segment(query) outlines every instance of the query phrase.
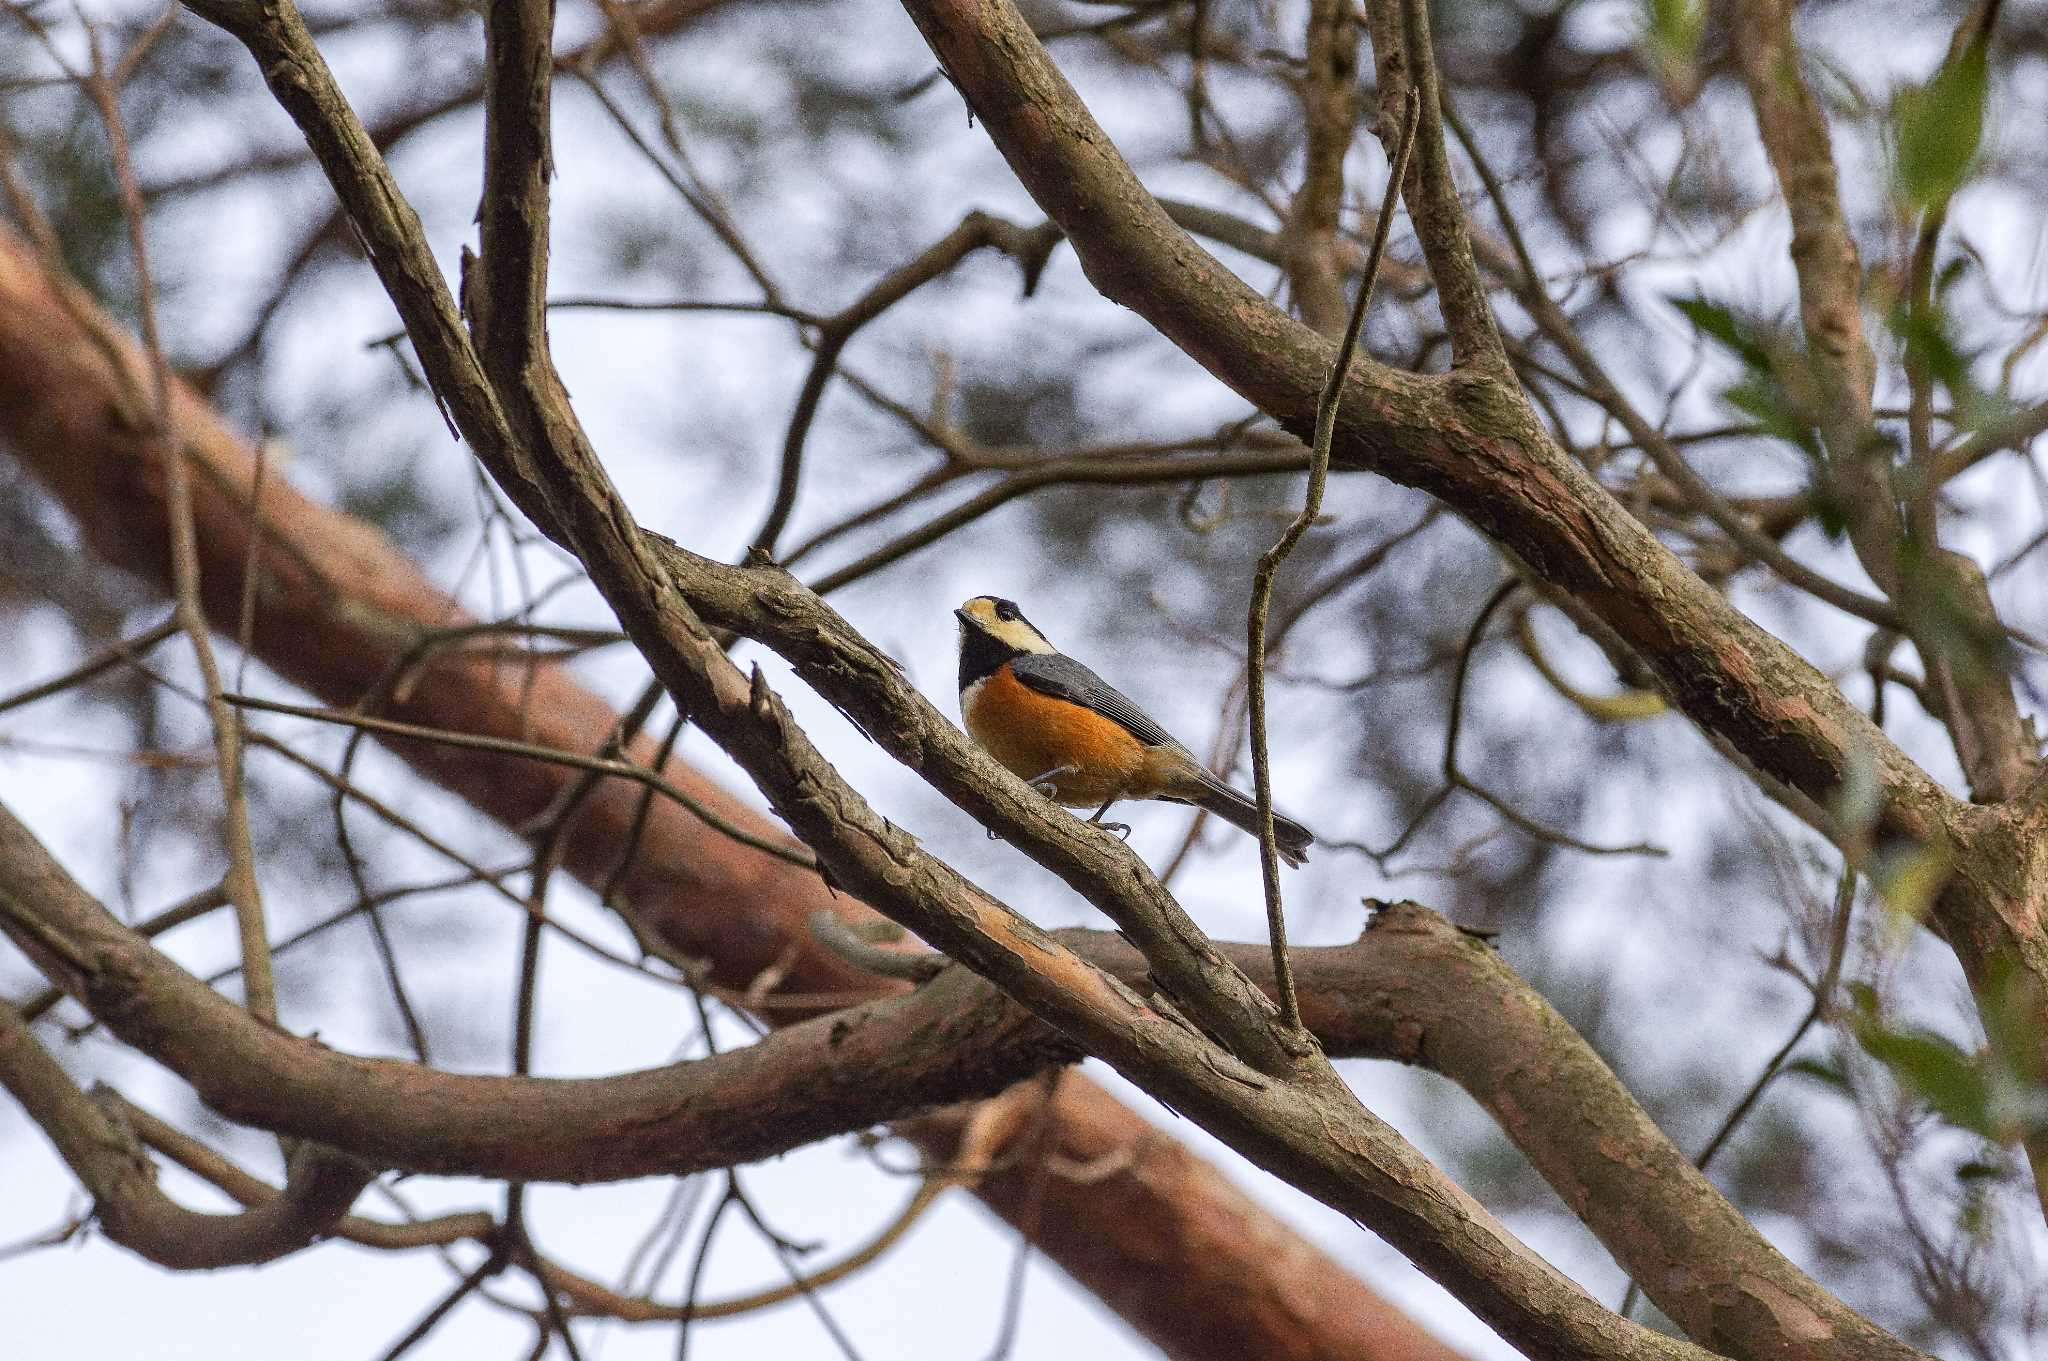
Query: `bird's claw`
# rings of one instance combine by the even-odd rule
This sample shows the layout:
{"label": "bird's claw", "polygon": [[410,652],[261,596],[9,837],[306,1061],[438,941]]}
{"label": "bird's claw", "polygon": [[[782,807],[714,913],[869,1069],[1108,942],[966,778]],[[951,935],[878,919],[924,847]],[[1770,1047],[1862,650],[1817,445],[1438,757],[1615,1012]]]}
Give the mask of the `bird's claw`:
{"label": "bird's claw", "polygon": [[1054,767],[1039,774],[1026,781],[1031,788],[1050,801],[1057,803],[1059,799],[1057,782],[1059,778],[1078,773],[1078,768],[1070,763]]}
{"label": "bird's claw", "polygon": [[1127,840],[1132,830],[1131,825],[1118,822],[1105,822],[1096,823],[1103,829],[1117,835],[1122,839]]}

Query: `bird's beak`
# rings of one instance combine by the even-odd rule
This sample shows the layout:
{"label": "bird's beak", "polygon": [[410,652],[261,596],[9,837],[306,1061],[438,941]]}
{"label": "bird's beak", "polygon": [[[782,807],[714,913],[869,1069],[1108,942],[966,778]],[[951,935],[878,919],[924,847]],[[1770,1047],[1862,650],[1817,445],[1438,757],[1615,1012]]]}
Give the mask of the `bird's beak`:
{"label": "bird's beak", "polygon": [[955,609],[953,612],[955,616],[964,627],[972,627],[976,625],[976,621],[973,616],[963,609]]}

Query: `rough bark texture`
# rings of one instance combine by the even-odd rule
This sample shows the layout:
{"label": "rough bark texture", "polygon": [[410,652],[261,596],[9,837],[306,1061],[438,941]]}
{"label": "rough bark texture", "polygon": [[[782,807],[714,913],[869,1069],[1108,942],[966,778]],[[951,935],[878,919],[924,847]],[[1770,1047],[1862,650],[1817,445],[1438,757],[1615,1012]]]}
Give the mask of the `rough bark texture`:
{"label": "rough bark texture", "polygon": [[[1532,1355],[1683,1356],[1697,1354],[1594,1307],[1355,1102],[1314,1053],[1293,1051],[1273,1032],[1237,963],[1212,951],[1119,845],[1045,816],[894,675],[844,621],[771,570],[734,571],[641,535],[583,439],[551,370],[534,301],[545,264],[545,6],[519,3],[492,10],[491,142],[483,260],[472,297],[473,347],[413,219],[289,6],[205,1],[195,6],[242,37],[315,149],[363,237],[447,410],[500,484],[547,534],[575,552],[668,689],[744,768],[843,881],[1001,985],[1025,1006],[1289,1180],[1378,1229]],[[1684,568],[1554,446],[1506,376],[1487,361],[1490,327],[1434,122],[1419,171],[1419,224],[1460,350],[1458,371],[1432,379],[1363,364],[1352,374],[1338,460],[1383,471],[1439,495],[1642,655],[1688,714],[1758,767],[1816,800],[1826,800],[1860,760],[1875,765],[1883,835],[1957,844],[1962,866],[1936,917],[1980,975],[1991,952],[2040,931],[2017,920],[2010,862],[1985,858],[1990,821],[1938,788],[1818,675]],[[1170,226],[1007,6],[912,5],[952,75],[1106,294],[1133,307],[1267,410],[1299,429],[1330,361],[1326,346],[1257,299]],[[1231,1063],[1162,1007],[1100,972],[929,857],[842,783],[764,686],[735,672],[705,623],[739,627],[773,646],[888,750],[1118,918],[1168,990],[1250,1067]],[[1680,1311],[1696,1334],[1773,1355],[1827,1331],[1812,1310],[1750,1295],[1723,1311]],[[1427,90],[1433,70],[1415,2],[1405,8],[1411,78]],[[1673,1290],[1672,1273],[1651,1271],[1652,1290]]]}
{"label": "rough bark texture", "polygon": [[[1494,540],[1546,587],[1572,599],[1644,663],[1679,709],[1748,764],[1825,808],[1859,764],[1875,782],[1880,802],[1872,823],[1846,839],[1939,846],[1949,856],[1953,873],[1933,903],[1928,924],[1953,947],[1982,1004],[2000,989],[2019,989],[2028,1015],[2048,1014],[2048,877],[2043,868],[2044,787],[2039,776],[2009,804],[1983,809],[1958,798],[1925,773],[1825,677],[1686,567],[1549,437],[1513,380],[1476,365],[1441,375],[1414,374],[1362,359],[1352,366],[1332,451],[1333,467],[1371,470],[1435,495]],[[1298,434],[1307,434],[1319,386],[1334,360],[1328,343],[1266,302],[1189,238],[1147,192],[1010,3],[906,0],[906,7],[1019,180],[1068,236],[1089,278],[1105,296],[1136,311],[1224,383]],[[1451,325],[1476,305],[1455,237],[1463,230],[1454,196],[1410,200]],[[1982,756],[1987,790],[2006,790],[2018,776],[2008,694],[1980,715],[1995,732],[1962,741],[1966,760]],[[2048,1133],[2026,1141],[2045,1209],[2048,1205]],[[2048,1026],[2040,1027],[2033,1069],[2048,1074]],[[1786,186],[1791,199],[1814,177],[1809,164]],[[1788,75],[1780,60],[1760,68],[1772,83]],[[1821,324],[1825,350],[1842,317]],[[1418,154],[1417,173],[1427,185],[1432,162]]]}
{"label": "rough bark texture", "polygon": [[184,1078],[212,1110],[255,1127],[335,1146],[379,1167],[416,1172],[576,1182],[687,1174],[756,1161],[932,1105],[998,1092],[1050,1062],[1071,1061],[1074,1051],[986,988],[957,975],[918,990],[800,1022],[740,1049],[639,1072],[583,1080],[453,1074],[410,1062],[349,1056],[266,1024],[195,979],[111,916],[69,877],[11,814],[0,808],[0,924],[121,1039]]}
{"label": "rough bark texture", "polygon": [[[736,1052],[636,1074],[581,1080],[449,1075],[408,1063],[343,1056],[261,1024],[171,963],[82,892],[18,823],[0,809],[0,926],[133,1046],[186,1078],[212,1107],[261,1128],[327,1142],[294,1183],[360,1186],[369,1166],[570,1181],[688,1172],[768,1155],[1072,1059],[1072,1051],[1013,1003],[963,969],[946,970],[918,991],[817,1018]],[[1331,1055],[1380,1057],[1435,1068],[1467,1088],[1667,1312],[1732,1356],[1911,1361],[1917,1353],[1845,1308],[1770,1246],[1659,1131],[1590,1048],[1488,948],[1415,903],[1385,905],[1357,943],[1293,952],[1307,1022]],[[992,1203],[1033,1236],[1072,1237],[1072,1261],[1117,1301],[1152,1282],[1131,1282],[1117,1252],[1066,1211],[1077,1197],[1110,1194],[1142,1211],[1160,1256],[1210,1257],[1215,1243],[1256,1239],[1281,1256],[1305,1253],[1268,1215],[1215,1216],[1229,1201],[1186,1192],[1212,1173],[1169,1139],[1116,1143],[1085,1083],[1047,1110],[1036,1092],[912,1124],[912,1136],[945,1146],[972,1126],[983,1157],[1007,1148]],[[167,1248],[182,1213],[133,1176],[143,1166],[19,1025],[0,1036],[0,1074],[103,1203],[109,1235],[168,1265],[256,1261],[302,1245],[352,1199],[286,1194],[244,1221],[205,1220],[183,1249]],[[1310,1277],[1215,1280],[1240,1331],[1327,1343],[1329,1329],[1303,1326],[1329,1304]],[[1133,988],[1145,986],[1148,962],[1110,933],[1066,930],[1058,942]],[[1270,959],[1255,944],[1224,948],[1271,993]],[[1402,1323],[1362,1317],[1372,1336],[1414,1339]]]}
{"label": "rough bark texture", "polygon": [[[1100,1088],[1067,1076],[1053,1095],[1050,1125],[1044,1134],[1022,1121],[1012,1137],[1039,1156],[1000,1164],[977,1185],[982,1199],[1128,1320],[1156,1319],[1168,1311],[1207,1336],[1215,1354],[1289,1361],[1360,1357],[1399,1361],[1445,1361],[1450,1349],[1396,1310],[1361,1311],[1319,1284],[1331,1265],[1324,1254],[1261,1207],[1235,1194],[1218,1169],[1163,1132],[1132,1142],[1117,1110]],[[1131,1272],[1122,1248],[1091,1233],[1090,1216],[1105,1213],[1144,1225],[1155,1262],[1210,1263],[1249,1253],[1271,1268],[1253,1277],[1209,1271],[1186,1277],[1163,1299],[1145,1297],[1159,1282]],[[961,1112],[918,1122],[915,1135],[928,1146],[964,1128]],[[1140,1331],[1169,1354],[1179,1354],[1173,1337],[1140,1322]]]}
{"label": "rough bark texture", "polygon": [[[426,726],[492,734],[583,753],[600,749],[616,727],[618,714],[553,666],[525,671],[454,647],[420,650],[418,641],[467,617],[373,529],[307,500],[274,476],[256,489],[259,602],[252,647],[273,668],[333,703],[348,706],[375,696],[374,710]],[[1193,1361],[1267,1354],[1289,1356],[1329,1343],[1332,1353],[1376,1357],[1381,1320],[1398,1312],[1334,1261],[1297,1237],[1286,1254],[1263,1242],[1224,1243],[1197,1259],[1163,1254],[1145,1215],[1111,1211],[1112,1191],[1157,1215],[1180,1213],[1220,1223],[1255,1220],[1265,1212],[1214,1170],[1157,1184],[1122,1174],[1083,1188],[1052,1178],[1047,1194],[1068,1234],[1046,1252],[1093,1289],[1119,1281],[1126,1319],[1170,1354]],[[115,419],[117,387],[105,363],[17,238],[0,235],[0,432],[18,458],[67,505],[96,554],[162,587],[168,572],[162,474],[151,442]],[[817,948],[803,923],[819,907],[858,916],[864,911],[805,872],[729,841],[669,801],[657,799],[617,900],[645,929],[682,954],[706,961],[720,984],[743,990],[769,969],[779,970],[778,992],[859,995],[887,986]],[[255,452],[200,400],[180,386],[173,391],[179,433],[207,472],[195,480],[206,605],[217,627],[234,630],[252,527],[246,508],[256,468]],[[576,778],[565,768],[427,743],[391,744],[413,767],[510,827],[547,809]],[[608,877],[641,800],[637,786],[606,780],[593,791],[566,844],[565,867],[591,884]],[[1157,1150],[1178,1144],[1095,1085],[1075,1076],[1063,1084],[1062,1111],[1085,1123],[1085,1143]],[[1340,1330],[1317,1338],[1265,1332],[1272,1315],[1187,1309],[1186,1299],[1285,1298],[1307,1287],[1326,1300]],[[720,815],[769,837],[783,831],[679,760],[662,773]],[[942,1162],[951,1150],[938,1130],[927,1147]]]}

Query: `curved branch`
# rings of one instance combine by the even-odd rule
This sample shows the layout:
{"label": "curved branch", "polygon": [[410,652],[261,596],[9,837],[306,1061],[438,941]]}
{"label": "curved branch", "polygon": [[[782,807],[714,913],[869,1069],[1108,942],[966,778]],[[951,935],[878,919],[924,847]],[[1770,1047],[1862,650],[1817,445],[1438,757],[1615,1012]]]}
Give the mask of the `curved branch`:
{"label": "curved branch", "polygon": [[177,1270],[207,1270],[268,1262],[295,1252],[332,1230],[377,1171],[370,1165],[316,1144],[302,1144],[293,1157],[285,1190],[258,1206],[239,1213],[215,1214],[186,1209],[157,1188],[153,1167],[140,1145],[111,1112],[85,1094],[39,1044],[16,1010],[0,1003],[0,1081],[40,1127],[93,1196],[96,1217],[110,1238],[153,1262]]}
{"label": "curved branch", "polygon": [[[261,1023],[191,976],[117,921],[75,883],[8,811],[0,807],[0,928],[121,1038],[183,1077],[209,1106],[233,1120],[340,1149],[378,1165],[409,1171],[579,1182],[698,1171],[752,1161],[925,1106],[992,1094],[1074,1051],[962,977],[785,1028],[744,1049],[601,1080],[454,1075],[404,1061],[352,1057]],[[974,1042],[977,1031],[988,1025],[1037,1034],[1020,1048]],[[919,1090],[906,1099],[904,1078]]]}
{"label": "curved branch", "polygon": [[[1868,763],[1885,798],[1881,817],[1887,833],[1922,840],[1969,814],[1814,669],[1705,584],[1553,443],[1510,380],[1475,370],[1419,376],[1363,359],[1353,365],[1333,451],[1333,467],[1373,470],[1442,498],[1550,585],[1578,597],[1654,670],[1679,707],[1775,777],[1824,803],[1858,762]],[[906,7],[1020,180],[1069,238],[1089,278],[1105,296],[1139,313],[1217,377],[1300,436],[1310,431],[1319,384],[1332,365],[1332,345],[1276,309],[1196,245],[1154,201],[1009,4],[906,0]]]}
{"label": "curved branch", "polygon": [[[93,1092],[94,1099],[133,1131],[144,1144],[212,1185],[250,1210],[276,1200],[283,1192],[221,1154],[104,1085]],[[471,1210],[394,1222],[347,1214],[333,1223],[332,1236],[386,1252],[442,1247],[465,1239],[489,1245],[498,1231],[498,1220],[487,1211]]]}
{"label": "curved branch", "polygon": [[[1020,1078],[1073,1051],[990,986],[956,968],[913,993],[791,1027],[735,1053],[620,1077],[576,1081],[448,1075],[400,1061],[355,1059],[265,1027],[183,972],[106,914],[0,808],[0,913],[13,935],[123,1036],[188,1079],[217,1110],[268,1129],[306,1136],[403,1169],[577,1180],[686,1171],[759,1156]],[[1920,1356],[1847,1309],[1771,1247],[1662,1133],[1593,1050],[1494,953],[1425,909],[1406,903],[1384,906],[1357,943],[1292,951],[1305,1023],[1332,1054],[1423,1064],[1456,1080],[1478,1099],[1659,1305],[1696,1335],[1735,1356],[1857,1361]],[[1067,930],[1035,946],[1142,987],[1150,965],[1112,933]],[[1273,965],[1261,945],[1220,947],[1270,991]],[[809,1111],[794,1139],[768,1137],[792,1091]],[[54,1137],[80,1120],[58,1117],[16,1092]],[[1197,1196],[1171,1212],[1193,1224],[1211,1221]],[[0,1034],[0,1048],[18,1068],[23,1050]],[[238,1199],[260,1198],[250,1187],[221,1182]],[[15,1017],[20,1039],[42,1054]]]}
{"label": "curved branch", "polygon": [[[1888,451],[1876,436],[1872,415],[1876,364],[1863,326],[1863,267],[1839,195],[1829,123],[1800,69],[1789,0],[1741,0],[1733,27],[1734,46],[1762,140],[1787,205],[1807,356],[1819,391],[1820,422],[1830,473],[1842,490],[1850,541],[1866,572],[1903,608],[1904,622],[1927,669],[1930,684],[1975,797],[1993,803],[2016,795],[2038,765],[2037,744],[2024,726],[2004,660],[2003,633],[1980,565],[1903,522]],[[1961,629],[1985,634],[1989,646],[1952,637]],[[1931,510],[1919,529],[1932,531]]]}
{"label": "curved branch", "polygon": [[[281,476],[254,483],[255,452],[188,388],[173,384],[176,426],[194,453],[205,602],[217,628],[234,628],[248,565],[256,569],[260,602],[250,645],[271,668],[338,706],[356,706],[374,687],[383,713],[433,729],[457,729],[587,754],[606,743],[620,718],[554,660],[510,668],[475,650],[415,647],[470,618],[372,527],[298,494]],[[1379,1352],[1384,1334],[1417,1335],[1398,1311],[1342,1265],[1278,1222],[1238,1186],[1095,1084],[1078,1077],[1063,1081],[1054,1139],[1082,1147],[1143,1145],[1149,1155],[1099,1187],[1044,1187],[1045,1217],[1018,1216],[1019,1229],[1169,1354],[1184,1361],[1339,1354],[1449,1358],[1449,1351]],[[799,999],[874,995],[879,985],[812,943],[804,922],[816,910],[863,918],[869,911],[819,878],[728,842],[664,799],[648,807],[644,835],[634,835],[642,804],[636,789],[608,780],[593,792],[571,832],[564,867],[597,888],[661,951],[705,962],[712,985],[743,995],[766,970],[777,969],[778,984],[762,999],[778,1019],[814,1014],[819,1004],[779,1005],[782,994]],[[92,320],[119,343],[111,321],[67,308],[27,247],[0,232],[0,425],[11,452],[68,507],[93,553],[159,584],[166,579],[160,446],[110,418],[120,386]],[[574,778],[565,768],[427,743],[391,741],[395,754],[505,826],[519,827],[555,804]],[[785,830],[682,761],[660,758],[657,743],[641,741],[632,754],[733,822],[769,837]],[[1255,1238],[1205,1231],[1180,1256],[1164,1248],[1150,1225],[1170,1221],[1201,1225],[1266,1225]],[[939,1162],[952,1156],[948,1131],[925,1127],[916,1135]],[[1304,1293],[1322,1310],[1318,1333],[1300,1330]],[[1235,1313],[1184,1308],[1188,1296],[1241,1304]],[[640,852],[621,863],[620,846],[639,844]]]}

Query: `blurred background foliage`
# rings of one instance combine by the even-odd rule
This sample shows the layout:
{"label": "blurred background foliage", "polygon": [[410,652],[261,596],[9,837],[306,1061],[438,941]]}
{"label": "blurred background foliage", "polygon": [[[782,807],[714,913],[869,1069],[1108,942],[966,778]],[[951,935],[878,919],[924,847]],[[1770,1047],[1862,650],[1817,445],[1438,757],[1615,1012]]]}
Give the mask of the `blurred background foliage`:
{"label": "blurred background foliage", "polygon": [[[1454,676],[1475,616],[1512,568],[1475,533],[1413,492],[1355,473],[1332,481],[1325,518],[1281,575],[1273,741],[1281,802],[1332,844],[1288,888],[1302,939],[1355,934],[1361,898],[1414,896],[1479,929],[1585,1033],[1682,1147],[1702,1148],[1806,1011],[1828,963],[1839,860],[1676,716],[1599,716],[1546,680],[1531,653],[1586,695],[1626,693],[1629,677],[1552,604],[1518,593],[1471,650],[1457,755],[1462,772],[1555,836],[1534,835],[1476,797],[1439,795]],[[1787,228],[1729,52],[1724,6],[1692,0],[1478,0],[1437,7],[1439,60],[1553,296],[1624,391],[1716,487],[1801,561],[1865,588],[1814,460],[1815,397],[1800,364]],[[978,208],[1029,227],[1040,221],[898,10],[878,0],[731,0],[607,59],[567,67],[559,83],[554,295],[584,302],[731,303],[829,316]],[[148,206],[153,269],[174,362],[271,448],[287,476],[380,526],[482,614],[602,626],[594,595],[512,520],[445,431],[356,244],[244,53],[191,16],[94,3],[108,52],[150,44],[122,96]],[[1948,954],[1869,893],[1857,900],[1841,975],[1855,990],[1800,1042],[1714,1166],[1735,1201],[1857,1309],[1943,1355],[2019,1359],[2043,1347],[2042,1230],[2021,1163],[1997,1136],[2041,1115],[2040,1093],[2010,1090]],[[1902,462],[1911,365],[1935,374],[1936,438],[1948,450],[2045,398],[2048,10],[2010,6],[1984,61],[1943,66],[1961,4],[1802,5],[1805,69],[1826,100],[1879,348],[1879,431]],[[1029,290],[1015,261],[980,252],[886,312],[852,341],[808,435],[800,496],[782,545],[807,580],[854,561],[1040,460],[1108,458],[1136,444],[1185,460],[1284,440],[1152,331],[1098,297],[1060,247]],[[1252,563],[1300,499],[1298,477],[1041,487],[839,590],[834,601],[950,709],[953,603],[981,590],[1015,596],[1058,643],[1123,685],[1196,748],[1239,760],[1243,616]],[[1257,287],[1288,300],[1286,270],[1242,248],[1281,231],[1302,172],[1302,5],[1027,3],[1071,78],[1157,194],[1231,216],[1242,230],[1208,244]],[[816,327],[766,312],[561,307],[552,334],[577,406],[642,519],[700,552],[736,557],[765,513]],[[133,910],[188,890],[218,844],[201,721],[169,648],[157,683],[121,672],[25,722],[0,719],[0,790],[62,778],[73,851]],[[1909,652],[1871,666],[1870,628],[1749,565],[1632,446],[1558,349],[1505,292],[1496,295],[1519,367],[1561,441],[1747,611],[1816,662],[1944,780],[1959,782],[1947,737],[1917,704]],[[452,268],[479,192],[480,25],[469,4],[309,4],[307,16]],[[137,294],[99,122],[18,15],[0,53],[0,114],[14,166],[90,292],[130,322]],[[162,607],[85,561],[60,517],[12,472],[2,484],[10,690],[159,615]],[[1357,1064],[1362,1091],[1603,1298],[1624,1282],[1497,1130],[1437,1079]],[[1943,540],[1984,562],[2008,624],[2041,634],[2048,482],[2026,443],[1973,465],[1938,492]],[[290,932],[355,897],[325,790],[255,752],[255,827]],[[811,703],[801,711],[883,808],[1047,923],[1090,916]],[[403,1045],[363,932],[321,934],[281,957],[294,1023]],[[1413,240],[1401,228],[1365,344],[1382,359],[1441,369],[1448,350]],[[1248,844],[1212,829],[1178,867],[1176,887],[1218,935],[1258,934]],[[422,894],[386,917],[418,974],[511,928],[473,892]],[[502,1064],[509,1015],[460,985],[417,988],[441,1062]],[[367,747],[358,775],[491,864],[518,845]],[[404,838],[367,822],[350,830],[380,890],[444,873]],[[1384,167],[1365,136],[1349,156],[1344,231],[1362,248]],[[1187,829],[1179,809],[1135,811],[1140,852],[1166,865]],[[579,662],[591,684],[624,703],[643,675],[619,649]],[[1929,298],[1908,296],[1920,224],[1945,212]],[[559,16],[564,51],[602,39],[605,10],[574,1]],[[280,723],[292,745],[331,764],[345,737]],[[69,60],[83,52],[67,11],[32,8]],[[1996,652],[2035,709],[2040,657]],[[1476,176],[1460,165],[1477,224],[1500,230]],[[559,1024],[603,1025],[594,1000],[551,1012]],[[70,1054],[84,1068],[119,1060],[85,1043]],[[1646,842],[1659,854],[1587,854]]]}

